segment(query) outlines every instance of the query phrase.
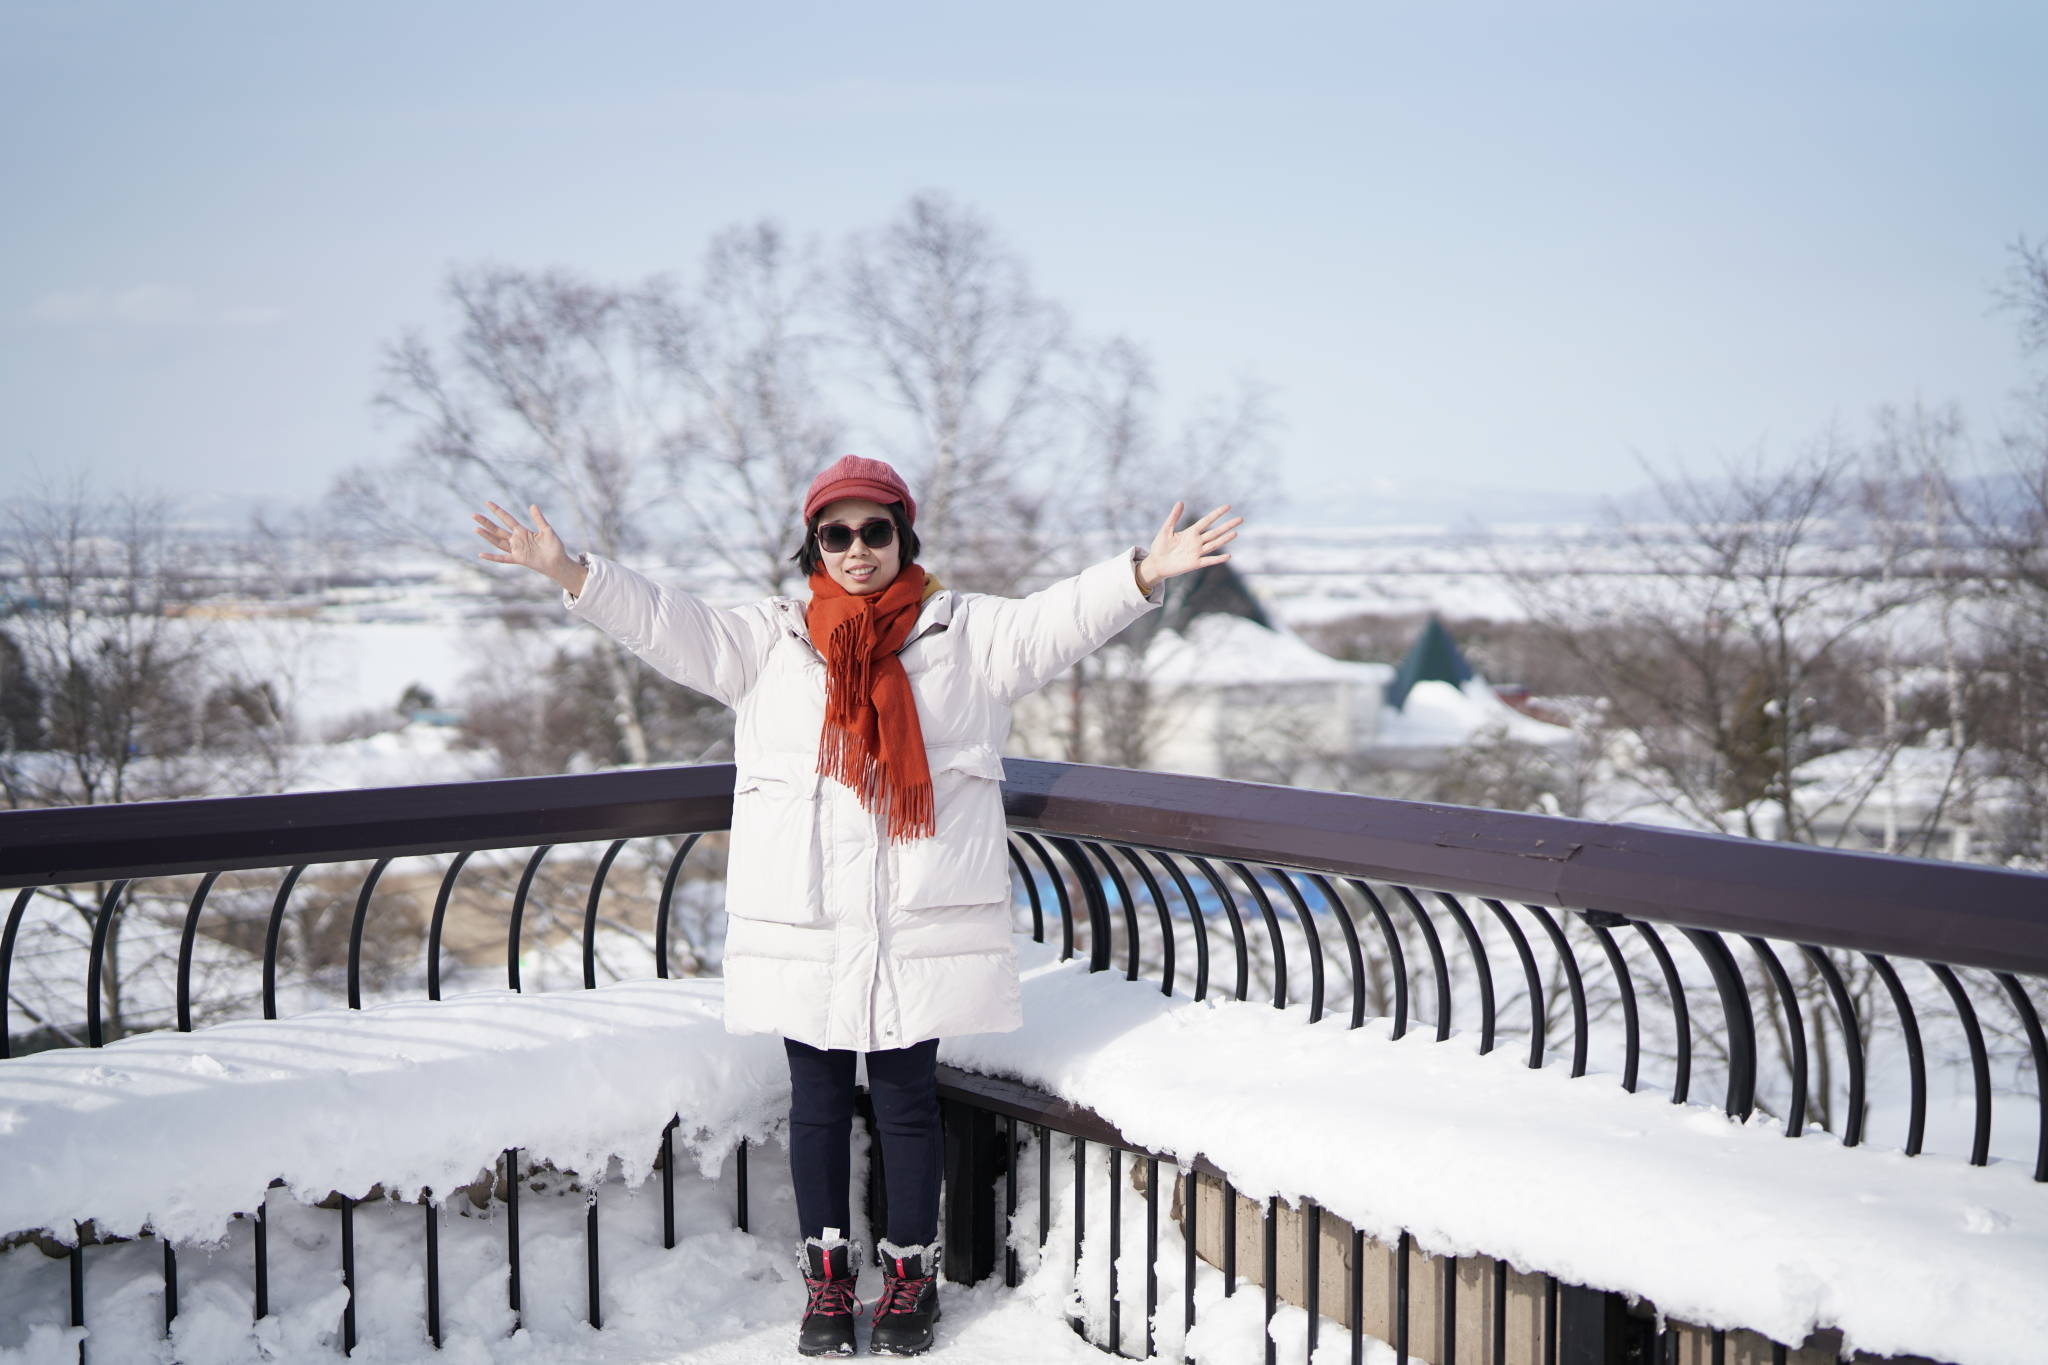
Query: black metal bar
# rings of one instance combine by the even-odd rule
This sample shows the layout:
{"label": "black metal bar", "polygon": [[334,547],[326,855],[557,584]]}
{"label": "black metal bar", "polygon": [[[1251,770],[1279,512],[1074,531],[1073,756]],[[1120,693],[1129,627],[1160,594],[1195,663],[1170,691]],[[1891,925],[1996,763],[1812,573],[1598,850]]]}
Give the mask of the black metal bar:
{"label": "black metal bar", "polygon": [[277,1018],[275,997],[277,960],[283,915],[292,891],[308,865],[301,863],[290,868],[280,885],[267,922],[263,971],[263,1018],[273,1020]]}
{"label": "black metal bar", "polygon": [[1014,840],[1007,840],[1006,847],[1010,858],[1023,881],[1027,894],[1032,916],[1032,937],[1034,942],[1044,942],[1043,908],[1036,882]]}
{"label": "black metal bar", "polygon": [[1304,1201],[1303,1214],[1302,1270],[1304,1285],[1304,1304],[1307,1317],[1307,1356],[1312,1361],[1319,1341],[1320,1311],[1320,1206],[1312,1201]]}
{"label": "black metal bar", "polygon": [[1075,1135],[1072,1140],[1074,1225],[1073,1240],[1074,1271],[1078,1282],[1085,1239],[1086,1207],[1086,1140]]}
{"label": "black metal bar", "polygon": [[673,895],[684,861],[702,836],[701,833],[692,833],[683,839],[665,874],[656,916],[656,937],[655,950],[657,979],[669,979],[669,945]]}
{"label": "black metal bar", "polygon": [[2022,984],[2012,973],[1999,973],[1998,977],[2028,1037],[2040,1109],[2039,1132],[2034,1180],[2038,1182],[2048,1181],[2048,1045],[2039,1016]]}
{"label": "black metal bar", "polygon": [[1320,935],[1314,923],[1314,916],[1291,875],[1283,869],[1274,868],[1273,871],[1291,901],[1303,930],[1311,967],[1311,1002],[1309,1023],[1318,1022],[1322,1016],[1325,996],[1325,973]]}
{"label": "black metal bar", "polygon": [[735,1224],[738,1231],[750,1232],[749,1158],[749,1144],[747,1139],[741,1137],[736,1148],[736,1205]]}
{"label": "black metal bar", "polygon": [[596,989],[595,947],[594,938],[603,887],[609,871],[618,853],[628,840],[618,839],[611,843],[594,874],[588,896],[584,921],[582,949],[584,988]]}
{"label": "black metal bar", "polygon": [[1576,957],[1563,932],[1562,928],[1546,909],[1535,905],[1526,905],[1549,937],[1564,969],[1572,1011],[1574,1039],[1570,1076],[1575,1079],[1585,1074],[1589,1044],[1589,1023],[1584,982]]}
{"label": "black metal bar", "polygon": [[1545,1275],[1545,1282],[1543,1359],[1544,1365],[1558,1365],[1559,1329],[1559,1286],[1555,1276]]}
{"label": "black metal bar", "polygon": [[1404,950],[1384,904],[1362,879],[1347,879],[1349,883],[1365,900],[1379,928],[1388,954],[1395,997],[1395,1009],[1391,1037],[1397,1041],[1405,1035],[1408,1010],[1407,975]]}
{"label": "black metal bar", "polygon": [[361,949],[367,913],[376,883],[393,859],[389,856],[377,860],[361,886],[351,924],[347,964],[347,1005],[352,1010],[361,1009],[360,974]]}
{"label": "black metal bar", "polygon": [[1309,874],[1309,878],[1325,899],[1344,936],[1351,984],[1351,1013],[1349,1029],[1362,1028],[1365,1016],[1365,967],[1360,941],[1351,914],[1328,879],[1320,874]]}
{"label": "black metal bar", "polygon": [[1987,1052],[1979,1020],[1967,992],[1949,965],[1932,961],[1928,965],[1947,991],[1963,1025],[1970,1054],[1975,1096],[1975,1120],[1970,1165],[1981,1166],[1987,1164],[1992,1122],[1992,1094]]}
{"label": "black metal bar", "polygon": [[602,1319],[600,1293],[600,1248],[599,1193],[601,1182],[594,1179],[587,1199],[586,1230],[588,1320],[592,1328],[602,1330]]}
{"label": "black metal bar", "polygon": [[170,1337],[178,1309],[178,1289],[177,1266],[174,1246],[168,1239],[160,1237],[162,1248],[162,1272],[164,1292],[164,1331],[166,1338]]}
{"label": "black metal bar", "polygon": [[1493,1295],[1492,1318],[1492,1365],[1507,1365],[1507,1309],[1508,1267],[1505,1259],[1495,1259],[1493,1263],[1492,1287]]}
{"label": "black metal bar", "polygon": [[268,1290],[267,1219],[267,1189],[256,1211],[254,1221],[254,1316],[258,1321],[269,1315]]}
{"label": "black metal bar", "polygon": [[1107,847],[1099,843],[1092,843],[1088,846],[1116,889],[1123,912],[1126,939],[1127,981],[1135,981],[1139,978],[1140,958],[1139,927],[1136,907],[1127,882]]}
{"label": "black metal bar", "polygon": [[441,997],[441,946],[445,915],[456,880],[473,851],[465,850],[456,855],[440,882],[430,922],[427,952],[428,984],[428,999],[438,1001]]}
{"label": "black metal bar", "polygon": [[1494,1046],[1496,1027],[1496,1008],[1494,986],[1489,960],[1479,933],[1467,912],[1457,898],[1447,893],[1438,893],[1438,899],[1451,913],[1461,932],[1473,960],[1480,990],[1482,1021],[1480,1055],[1490,1053]]}
{"label": "black metal bar", "polygon": [[1711,1334],[1710,1360],[1712,1365],[1725,1365],[1725,1331],[1721,1329],[1715,1329]]}
{"label": "black metal bar", "polygon": [[1123,1356],[1120,1317],[1119,1263],[1121,1252],[1121,1220],[1122,1148],[1111,1145],[1107,1151],[1108,1175],[1108,1192],[1109,1350],[1116,1355]]}
{"label": "black metal bar", "polygon": [[1786,1124],[1786,1137],[1798,1137],[1803,1133],[1807,1106],[1808,1066],[1805,1026],[1789,977],[1776,953],[1763,938],[1745,935],[1745,940],[1762,963],[1779,998],[1785,1016],[1790,1054],[1791,1095]]}
{"label": "black metal bar", "polygon": [[1859,1016],[1839,970],[1825,951],[1817,946],[1801,944],[1801,951],[1822,978],[1830,994],[1843,1041],[1849,1074],[1848,1091],[1848,1111],[1843,1128],[1843,1146],[1852,1147],[1861,1144],[1866,1088],[1866,1068]]}
{"label": "black metal bar", "polygon": [[1528,1064],[1529,1069],[1540,1069],[1544,1059],[1547,1022],[1547,1004],[1541,978],[1530,946],[1520,926],[1506,906],[1498,900],[1488,899],[1483,902],[1491,909],[1508,934],[1522,966],[1530,1012],[1530,1048]]}
{"label": "black metal bar", "polygon": [[1653,927],[1647,923],[1635,922],[1635,928],[1648,945],[1659,966],[1673,1011],[1676,1055],[1676,1071],[1671,1103],[1680,1104],[1688,1100],[1691,1063],[1691,1032],[1688,1007],[1683,983],[1668,949]]}
{"label": "black metal bar", "polygon": [[518,1211],[519,1177],[517,1148],[507,1148],[504,1153],[506,1175],[508,1278],[509,1305],[514,1317],[515,1332],[519,1324],[521,1308],[521,1262]]}
{"label": "black metal bar", "polygon": [[1224,1292],[1226,1297],[1233,1297],[1236,1289],[1237,1221],[1237,1195],[1233,1183],[1226,1179],[1222,1183],[1223,1245],[1223,1260]]}
{"label": "black metal bar", "polygon": [[1249,979],[1248,951],[1242,918],[1234,898],[1224,880],[1205,858],[1190,856],[1190,860],[1216,891],[1231,926],[1237,973],[1235,999],[1242,1001],[1247,998]]}
{"label": "black metal bar", "polygon": [[1262,1334],[1264,1344],[1266,1365],[1277,1365],[1276,1344],[1272,1334],[1272,1323],[1277,1311],[1277,1288],[1278,1266],[1277,1246],[1278,1196],[1269,1196],[1266,1202],[1262,1230],[1262,1261],[1264,1300],[1264,1330]]}
{"label": "black metal bar", "polygon": [[1598,939],[1615,981],[1623,1009],[1625,1046],[1623,1084],[1624,1090],[1633,1094],[1637,1087],[1640,1059],[1640,1025],[1637,1000],[1629,967],[1611,929],[1627,924],[1621,917],[1588,911],[1582,912],[1581,917]]}
{"label": "black metal bar", "polygon": [[343,1281],[347,1296],[344,1303],[342,1316],[343,1354],[351,1355],[357,1339],[356,1309],[355,1296],[356,1291],[354,1253],[354,1218],[355,1200],[344,1197],[340,1205],[341,1227],[341,1254]]}
{"label": "black metal bar", "polygon": [[1017,1168],[1020,1152],[1017,1136],[1017,1119],[1013,1116],[1005,1116],[1005,1214],[1003,1226],[1005,1259],[1005,1287],[1015,1288],[1020,1280],[1020,1270],[1015,1239],[1015,1226],[1017,1207]]}
{"label": "black metal bar", "polygon": [[1157,1259],[1158,1255],[1158,1206],[1157,1195],[1159,1172],[1159,1159],[1148,1153],[1146,1157],[1146,1289],[1144,1358],[1149,1359],[1155,1354],[1155,1322],[1158,1305]]}
{"label": "black metal bar", "polygon": [[[69,1292],[70,1304],[70,1326],[81,1328],[85,1326],[84,1302],[84,1284],[82,1254],[84,1241],[81,1230],[68,1251]],[[79,1356],[82,1365],[85,1358],[84,1344],[81,1340]]]}
{"label": "black metal bar", "polygon": [[1227,864],[1249,888],[1259,908],[1274,960],[1274,1009],[1284,1009],[1287,1003],[1288,977],[1285,946],[1280,934],[1278,921],[1270,900],[1258,878],[1241,861]]}
{"label": "black metal bar", "polygon": [[1393,887],[1407,905],[1415,922],[1422,933],[1431,962],[1436,988],[1437,1028],[1436,1041],[1447,1041],[1452,1025],[1452,994],[1446,957],[1432,919],[1412,890],[1408,886],[1398,884]]}
{"label": "black metal bar", "polygon": [[1062,950],[1060,961],[1070,960],[1074,955],[1075,938],[1074,931],[1074,918],[1070,896],[1064,878],[1055,866],[1049,853],[1041,842],[1028,832],[1018,832],[1016,837],[1022,840],[1034,853],[1045,868],[1054,890],[1061,917]]}
{"label": "black metal bar", "polygon": [[1447,1254],[1441,1257],[1440,1305],[1441,1335],[1439,1358],[1440,1362],[1453,1362],[1456,1358],[1457,1257]]}
{"label": "black metal bar", "polygon": [[1107,900],[1100,883],[1078,841],[1065,838],[1055,838],[1047,841],[1072,868],[1087,907],[1090,937],[1089,972],[1107,971],[1111,965],[1113,944]]}
{"label": "black metal bar", "polygon": [[516,992],[521,990],[519,966],[521,934],[524,912],[531,886],[541,861],[551,851],[552,845],[543,845],[534,849],[526,864],[516,890],[508,927],[507,944],[507,964],[508,988]]}
{"label": "black metal bar", "polygon": [[190,901],[182,928],[176,978],[176,1027],[179,1032],[192,1031],[190,1000],[190,977],[200,913],[209,893],[221,874],[216,871],[205,875]]}
{"label": "black metal bar", "polygon": [[1681,933],[1694,945],[1711,972],[1722,1004],[1726,1030],[1729,1071],[1724,1110],[1731,1116],[1746,1121],[1754,1109],[1756,1077],[1756,1041],[1754,1021],[1745,983],[1730,950],[1718,933],[1682,927]]}
{"label": "black metal bar", "polygon": [[673,1249],[675,1245],[674,1156],[673,1135],[679,1124],[679,1116],[671,1119],[663,1129],[661,1155],[663,1177],[662,1181],[664,1249]]}
{"label": "black metal bar", "polygon": [[1159,924],[1162,959],[1161,972],[1161,993],[1171,996],[1175,977],[1175,936],[1168,905],[1159,883],[1136,850],[1120,846],[1117,850],[1130,864],[1140,877],[1155,908]]}
{"label": "black metal bar", "polygon": [[443,1346],[440,1310],[440,1264],[438,1240],[439,1210],[429,1192],[424,1192],[422,1198],[425,1238],[426,1307],[428,1336],[437,1350]]}
{"label": "black metal bar", "polygon": [[1049,1236],[1051,1209],[1051,1130],[1043,1124],[1035,1125],[1040,1165],[1038,1242],[1040,1263],[1044,1262]]}
{"label": "black metal bar", "polygon": [[1352,1234],[1349,1285],[1351,1365],[1363,1365],[1364,1348],[1363,1317],[1363,1265],[1365,1236],[1362,1231],[1354,1229]]}
{"label": "black metal bar", "polygon": [[1197,963],[1193,1000],[1205,1000],[1209,978],[1209,957],[1207,919],[1190,884],[1176,861],[1167,855],[1155,851],[1152,856],[1172,877],[1182,897],[1191,921]]}
{"label": "black metal bar", "polygon": [[88,1023],[88,1045],[96,1049],[104,1045],[101,1011],[101,987],[105,946],[119,901],[129,883],[126,879],[115,881],[103,897],[94,924],[89,957],[87,991]]}
{"label": "black metal bar", "polygon": [[1865,958],[1878,973],[1892,1000],[1906,1044],[1909,1068],[1909,1119],[1904,1154],[1910,1157],[1920,1153],[1924,1136],[1927,1094],[1925,1058],[1916,1013],[1899,977],[1889,960],[1880,954],[1864,953]]}
{"label": "black metal bar", "polygon": [[37,892],[36,887],[26,887],[19,891],[10,908],[5,924],[4,931],[0,931],[0,1060],[10,1057],[9,1031],[5,1023],[5,1015],[10,999],[9,991],[12,964],[19,927],[26,908]]}
{"label": "black metal bar", "polygon": [[1409,1233],[1404,1229],[1397,1238],[1396,1259],[1395,1348],[1399,1365],[1405,1365],[1410,1355],[1410,1307],[1409,1266],[1411,1241]]}

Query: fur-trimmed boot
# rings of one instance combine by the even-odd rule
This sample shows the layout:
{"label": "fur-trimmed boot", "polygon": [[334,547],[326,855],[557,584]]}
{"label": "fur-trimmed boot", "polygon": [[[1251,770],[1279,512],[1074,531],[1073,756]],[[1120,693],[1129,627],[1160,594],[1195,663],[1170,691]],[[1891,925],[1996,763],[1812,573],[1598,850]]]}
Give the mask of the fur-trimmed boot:
{"label": "fur-trimmed boot", "polygon": [[941,1316],[936,1283],[940,1245],[900,1247],[885,1239],[880,1242],[885,1290],[875,1309],[869,1346],[870,1354],[909,1356],[921,1354],[933,1345],[935,1325]]}
{"label": "fur-trimmed boot", "polygon": [[804,1239],[799,1255],[809,1297],[800,1327],[798,1350],[804,1356],[852,1356],[856,1349],[854,1323],[861,1306],[855,1296],[860,1248],[843,1237],[838,1228],[826,1228],[822,1237]]}

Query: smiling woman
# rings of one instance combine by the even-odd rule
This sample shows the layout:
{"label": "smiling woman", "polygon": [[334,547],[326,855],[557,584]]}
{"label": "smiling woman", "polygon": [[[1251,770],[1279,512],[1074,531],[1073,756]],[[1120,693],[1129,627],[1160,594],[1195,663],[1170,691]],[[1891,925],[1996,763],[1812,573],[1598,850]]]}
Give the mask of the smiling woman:
{"label": "smiling woman", "polygon": [[871,1352],[916,1355],[929,1347],[936,1318],[937,1210],[942,1154],[934,1062],[940,1037],[1014,1030],[1022,1024],[1000,791],[1011,708],[1157,604],[1162,580],[1224,561],[1240,521],[1221,506],[1182,530],[1176,502],[1148,551],[1134,547],[1022,601],[951,591],[917,564],[916,501],[894,468],[851,455],[816,476],[804,501],[805,539],[795,558],[809,579],[809,601],[783,597],[724,612],[597,556],[569,554],[536,505],[531,529],[495,504],[474,518],[491,562],[528,566],[560,584],[569,611],[607,631],[668,677],[736,708],[736,779],[728,870],[725,1023],[730,1032],[781,1035],[792,1071],[791,1154],[810,1295],[798,1345],[805,1355],[851,1354],[859,1255],[846,1236],[856,1063],[864,1053],[889,1193],[882,1296],[873,1320]]}

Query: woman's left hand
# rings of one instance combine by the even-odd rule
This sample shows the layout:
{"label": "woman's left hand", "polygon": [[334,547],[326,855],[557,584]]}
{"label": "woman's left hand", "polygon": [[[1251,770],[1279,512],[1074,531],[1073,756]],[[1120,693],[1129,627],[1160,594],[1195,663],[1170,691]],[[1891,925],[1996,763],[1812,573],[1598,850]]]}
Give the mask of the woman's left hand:
{"label": "woman's left hand", "polygon": [[1135,565],[1139,584],[1149,593],[1160,581],[1230,560],[1231,556],[1219,549],[1236,538],[1236,528],[1242,524],[1241,516],[1218,522],[1231,509],[1228,504],[1219,506],[1184,530],[1175,530],[1186,509],[1184,503],[1176,502],[1150,547],[1147,556]]}

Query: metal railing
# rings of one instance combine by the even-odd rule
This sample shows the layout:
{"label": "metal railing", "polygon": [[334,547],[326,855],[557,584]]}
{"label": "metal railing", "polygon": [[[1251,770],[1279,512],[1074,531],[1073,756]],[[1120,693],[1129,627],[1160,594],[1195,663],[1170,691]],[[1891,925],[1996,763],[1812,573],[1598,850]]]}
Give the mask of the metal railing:
{"label": "metal railing", "polygon": [[[1240,783],[1012,759],[1004,789],[1013,863],[1037,939],[1056,933],[1063,954],[1166,991],[1305,1004],[1308,1023],[1335,1009],[1353,1029],[1385,1017],[1395,1038],[1420,1025],[1444,1041],[1458,1024],[1476,1025],[1484,1053],[1525,1014],[1529,1066],[1548,1065],[1556,1029],[1569,1017],[1571,1075],[1587,1073],[1595,1023],[1619,1014],[1621,1084],[1636,1090],[1656,1030],[1676,1103],[1689,1099],[1703,1043],[1725,1075],[1724,1109],[1741,1118],[1756,1111],[1761,1088],[1781,1094],[1787,1136],[1805,1134],[1815,1060],[1831,1057],[1816,1000],[1824,1003],[1847,1076],[1842,1143],[1862,1143],[1876,982],[1908,1074],[1907,1154],[1920,1150],[1929,1093],[1923,1016],[1898,962],[1920,963],[1945,996],[1968,1049],[1974,1107],[1970,1161],[1988,1161],[1995,1090],[1972,969],[1988,972],[2024,1039],[2034,1076],[2048,1075],[2048,1046],[2023,976],[2048,975],[2048,877],[2014,871]],[[99,898],[85,985],[86,1042],[99,1046],[104,932],[136,880],[199,877],[183,920],[175,987],[177,1027],[192,1028],[191,962],[209,893],[223,873],[275,868],[279,879],[264,939],[262,1013],[275,1018],[279,922],[300,878],[313,865],[370,862],[355,897],[346,965],[348,1005],[361,1007],[364,928],[379,880],[396,858],[449,854],[428,925],[427,994],[439,999],[442,922],[466,866],[479,851],[529,849],[507,918],[506,985],[520,990],[522,914],[541,862],[561,844],[605,844],[590,880],[580,932],[584,987],[596,986],[595,945],[608,871],[629,840],[682,838],[667,865],[655,921],[654,975],[667,977],[671,896],[699,836],[729,827],[734,768],[708,766],[366,791],[0,813],[0,888],[19,888],[0,936],[0,994],[5,994],[23,912],[38,887],[97,885]],[[993,1273],[999,1243],[1009,1284],[1020,1273],[1005,1229],[1014,1217],[1016,1122],[1034,1126],[1043,1163],[1054,1132],[1147,1162],[1147,1206],[1157,1199],[1160,1154],[1133,1148],[1096,1116],[961,1073],[946,1080],[949,1123],[969,1135],[948,1147],[947,1274],[965,1282]],[[1719,1030],[1690,1005],[1677,949],[1692,954],[1719,1004]],[[2042,1120],[2034,1177],[2048,1180],[2048,1100],[2035,1083]],[[587,1231],[594,1326],[599,1232],[594,1202]],[[81,1248],[71,1248],[74,1314],[82,1322]],[[165,1246],[166,1314],[175,1314],[175,1254]],[[1272,1208],[1268,1208],[1266,1307],[1274,1309]],[[1575,1301],[1552,1282],[1550,1331]],[[1492,961],[1505,942],[1515,959],[1504,991]],[[1758,970],[1747,974],[1725,934],[1740,936]],[[1774,1041],[1782,1076],[1767,1076],[1761,1038]],[[507,1204],[508,1254],[517,1265],[516,1205]],[[1774,943],[1796,950],[1802,991]],[[1229,1179],[1195,1161],[1180,1175]],[[1010,1194],[1001,1220],[993,1207],[999,1181]],[[1078,1154],[1073,1199],[1087,1198]],[[1646,1004],[1668,1015],[1654,1031]],[[736,1222],[747,1219],[743,1176]]]}

